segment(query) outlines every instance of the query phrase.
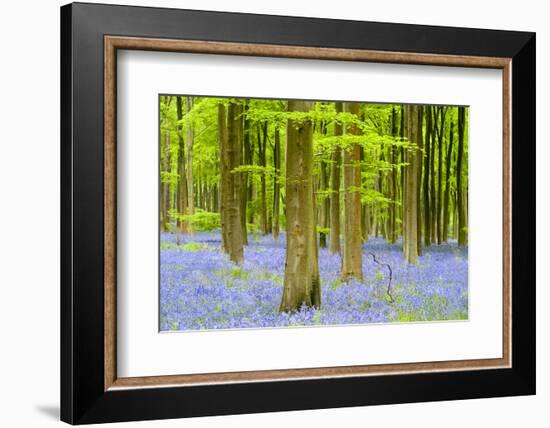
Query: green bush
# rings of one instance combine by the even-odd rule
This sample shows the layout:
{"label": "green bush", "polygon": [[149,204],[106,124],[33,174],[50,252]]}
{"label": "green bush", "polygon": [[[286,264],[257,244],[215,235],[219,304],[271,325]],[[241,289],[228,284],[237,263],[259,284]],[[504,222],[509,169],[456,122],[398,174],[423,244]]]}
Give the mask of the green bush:
{"label": "green bush", "polygon": [[196,209],[193,215],[170,212],[170,216],[173,218],[190,224],[193,229],[194,230],[199,232],[210,231],[221,228],[221,224],[220,213],[209,212],[201,209]]}

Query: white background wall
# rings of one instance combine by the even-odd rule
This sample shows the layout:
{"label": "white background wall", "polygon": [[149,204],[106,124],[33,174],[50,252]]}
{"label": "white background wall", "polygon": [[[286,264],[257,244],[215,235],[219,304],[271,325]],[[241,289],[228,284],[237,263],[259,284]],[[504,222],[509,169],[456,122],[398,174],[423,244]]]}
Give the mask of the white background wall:
{"label": "white background wall", "polygon": [[[0,425],[8,427],[41,427],[58,425],[59,387],[59,64],[59,7],[63,2],[56,0],[3,1],[0,7],[1,56],[0,77],[0,346]],[[550,180],[550,168],[543,163],[550,155],[542,125],[550,115],[548,107],[550,34],[544,2],[540,1],[419,0],[365,1],[341,0],[334,2],[279,0],[268,2],[237,0],[160,0],[130,1],[126,4],[379,21],[537,31],[537,141],[537,246],[538,396],[532,397],[508,398],[325,410],[149,422],[140,426],[176,427],[278,427],[282,426],[349,427],[468,427],[488,425],[502,428],[522,426],[536,427],[547,426],[550,419],[544,405],[550,405],[549,331],[548,284],[550,277],[550,252],[545,245],[549,232],[550,202],[545,186]]]}

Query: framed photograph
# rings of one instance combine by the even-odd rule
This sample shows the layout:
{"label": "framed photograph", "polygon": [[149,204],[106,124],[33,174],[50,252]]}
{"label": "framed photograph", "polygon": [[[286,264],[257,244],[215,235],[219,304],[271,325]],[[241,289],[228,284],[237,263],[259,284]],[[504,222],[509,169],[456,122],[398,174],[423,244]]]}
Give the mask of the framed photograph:
{"label": "framed photograph", "polygon": [[76,424],[535,394],[535,37],[534,33],[75,3],[61,7],[61,230],[61,419]]}

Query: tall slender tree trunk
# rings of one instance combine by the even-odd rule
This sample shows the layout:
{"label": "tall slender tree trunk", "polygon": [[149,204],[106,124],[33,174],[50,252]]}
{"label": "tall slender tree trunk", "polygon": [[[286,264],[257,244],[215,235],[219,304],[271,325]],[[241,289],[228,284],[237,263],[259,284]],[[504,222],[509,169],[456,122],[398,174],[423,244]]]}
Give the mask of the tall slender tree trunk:
{"label": "tall slender tree trunk", "polygon": [[424,145],[426,156],[424,172],[423,186],[424,218],[424,245],[428,248],[431,244],[431,221],[430,196],[429,187],[431,156],[431,144],[430,140],[432,124],[432,116],[431,111],[432,107],[426,105],[426,122],[425,145]]}
{"label": "tall slender tree trunk", "polygon": [[[313,182],[313,132],[311,120],[297,121],[289,119],[287,123],[286,168],[286,196],[287,240],[284,285],[282,299],[279,311],[286,312],[299,310],[303,305],[317,308],[321,306],[320,280],[318,265],[318,252],[315,225]],[[313,103],[305,101],[288,101],[288,111],[306,112],[311,110]]]}
{"label": "tall slender tree trunk", "polygon": [[204,208],[204,191],[203,193],[204,187],[202,182],[202,178],[199,174],[199,178],[197,184],[197,191],[198,195],[197,196],[197,200],[199,201],[198,205],[199,209],[203,210]]}
{"label": "tall slender tree trunk", "polygon": [[430,225],[431,239],[432,242],[436,242],[437,219],[436,215],[437,197],[435,183],[435,155],[436,137],[435,124],[437,123],[439,115],[439,110],[432,109],[433,116],[432,119],[431,137],[431,141],[430,168],[430,197],[431,195],[430,211],[431,227]]}
{"label": "tall slender tree trunk", "polygon": [[[355,143],[349,148],[344,151],[344,216],[344,242],[342,264],[342,278],[347,279],[351,278],[362,279],[363,275],[362,270],[362,262],[361,195],[359,191],[361,187],[360,152],[360,145]],[[359,103],[346,103],[345,106],[347,111],[359,118]],[[360,129],[354,124],[349,126],[348,132],[353,135],[360,135]]]}
{"label": "tall slender tree trunk", "polygon": [[[405,230],[406,226],[405,221],[405,211],[406,189],[406,175],[407,177],[406,168],[407,154],[405,148],[401,146],[401,165],[400,169],[401,191],[401,207],[400,211],[401,219],[401,229],[403,252],[404,248],[406,239],[406,234]],[[408,137],[408,133],[406,129],[407,122],[405,120],[407,112],[404,105],[401,105],[400,110],[400,138],[402,142],[407,134]]]}
{"label": "tall slender tree trunk", "polygon": [[327,195],[328,186],[329,186],[328,166],[326,162],[322,161],[320,163],[320,189],[322,197],[320,207],[319,225],[321,229],[319,233],[320,248],[327,248],[327,234],[329,226],[329,222],[330,208],[329,199]]}
{"label": "tall slender tree trunk", "polygon": [[[249,175],[248,180],[247,194],[247,209],[245,213],[246,217],[247,217],[246,222],[252,224],[254,223],[254,210],[248,206],[253,200],[254,196],[254,183],[253,176]],[[252,166],[254,163],[254,140],[255,139],[251,138],[252,132],[250,123],[248,125],[248,138],[244,140],[245,148],[245,164]]]}
{"label": "tall slender tree trunk", "polygon": [[212,211],[216,213],[219,212],[219,191],[218,186],[217,184],[213,184],[212,189]]}
{"label": "tall slender tree trunk", "polygon": [[[341,168],[342,156],[340,147],[336,146],[331,155],[331,171],[330,175],[331,181],[330,206],[330,223],[329,250],[331,254],[336,254],[340,253],[340,197]],[[343,134],[343,126],[336,120],[334,127],[334,136],[340,136]],[[339,101],[336,105],[336,112],[340,114],[343,110],[343,104]]]}
{"label": "tall slender tree trunk", "polygon": [[443,202],[442,185],[443,156],[444,135],[445,121],[446,112],[445,107],[441,107],[440,124],[438,128],[438,164],[437,187],[437,205],[436,209],[437,229],[437,243],[440,244],[442,243],[443,233],[443,225],[442,206]]}
{"label": "tall slender tree trunk", "polygon": [[218,129],[221,149],[220,153],[222,204],[222,236],[224,251],[228,254],[231,261],[240,264],[243,260],[243,234],[241,212],[241,193],[242,177],[233,171],[241,165],[242,149],[241,145],[242,119],[241,113],[242,109],[241,105],[235,102],[230,102],[226,112],[226,108],[221,102],[218,106]]}
{"label": "tall slender tree trunk", "polygon": [[[368,239],[368,234],[372,234],[376,238],[378,238],[379,228],[379,220],[378,218],[379,208],[376,203],[369,205],[369,218],[370,230],[366,237],[364,237]],[[380,182],[380,173],[379,169],[376,173],[376,177],[374,180],[374,190],[381,193]],[[360,151],[361,161],[363,162],[365,159],[365,154],[363,149],[361,146]],[[375,149],[374,154],[374,159],[379,161],[377,152]]]}
{"label": "tall slender tree trunk", "polygon": [[418,175],[418,170],[420,163],[420,153],[418,148],[421,144],[422,132],[419,128],[421,111],[419,107],[415,105],[407,105],[407,132],[409,141],[417,146],[407,150],[407,156],[406,179],[404,215],[405,219],[405,237],[404,254],[406,261],[410,264],[416,264],[418,256],[418,246],[417,242],[418,236],[417,230],[418,224]]}
{"label": "tall slender tree trunk", "polygon": [[[389,159],[392,166],[391,173],[389,174],[390,180],[390,196],[391,202],[389,208],[389,228],[390,232],[388,241],[392,244],[396,242],[396,219],[397,187],[397,168],[394,166],[397,162],[397,150],[393,144],[390,149]],[[391,120],[391,135],[395,138],[397,134],[397,124],[395,107],[392,107]]]}
{"label": "tall slender tree trunk", "polygon": [[[183,101],[181,96],[176,96],[177,104],[177,115],[178,127],[177,125],[178,133],[178,188],[177,209],[179,214],[185,214],[187,205],[187,177],[186,168],[185,145],[182,126],[180,123],[183,117]],[[187,232],[187,222],[178,218],[178,222],[177,224],[180,231]]]}
{"label": "tall slender tree trunk", "polygon": [[[166,179],[162,181],[161,192],[161,230],[165,231],[168,230],[168,226],[169,220],[168,213],[170,201],[169,198],[169,184]],[[170,134],[168,130],[165,132],[163,150],[163,172],[167,175],[170,171]]]}
{"label": "tall slender tree trunk", "polygon": [[[320,195],[320,203],[318,209],[319,240],[319,244],[321,248],[327,248],[327,240],[329,232],[330,216],[330,202],[328,194],[330,186],[330,172],[328,163],[322,158],[319,163],[319,168],[320,172],[319,177],[318,191],[315,193]],[[319,123],[320,132],[323,136],[327,134],[327,128],[325,120]]]}
{"label": "tall slender tree trunk", "polygon": [[[261,192],[260,196],[261,200],[261,228],[263,235],[268,234],[267,202],[266,189],[266,159],[267,137],[268,124],[269,123],[265,122],[258,126],[258,136],[259,160],[260,164],[263,168],[263,170],[260,178]],[[260,127],[262,132],[260,133]]]}
{"label": "tall slender tree trunk", "polygon": [[454,124],[451,120],[449,132],[449,143],[447,147],[447,153],[445,161],[445,187],[443,207],[442,234],[442,241],[447,242],[449,237],[450,207],[450,189],[451,165],[453,146]]}
{"label": "tall slender tree trunk", "polygon": [[[369,235],[373,234],[371,220],[371,213],[375,209],[367,203],[362,205],[361,210],[361,219],[362,237],[362,241],[365,242],[369,240]],[[360,168],[360,172],[362,175],[363,165],[368,162],[366,158],[367,155],[364,150],[363,146],[360,146],[360,160],[361,164]]]}
{"label": "tall slender tree trunk", "polygon": [[[187,166],[186,170],[187,174],[187,197],[188,195],[187,204],[187,215],[194,215],[195,205],[195,200],[193,178],[193,155],[194,133],[193,127],[190,125],[187,130],[187,136],[186,140],[187,150],[186,156]],[[191,112],[192,106],[192,97],[186,97],[186,103],[187,113]],[[187,229],[187,233],[193,233],[193,229],[190,223]]]}
{"label": "tall slender tree trunk", "polygon": [[424,162],[423,155],[423,123],[424,114],[423,113],[423,106],[418,106],[418,130],[419,134],[418,139],[418,146],[419,150],[418,154],[417,177],[417,183],[416,187],[417,197],[417,252],[418,256],[422,256],[422,212],[421,201],[422,193],[421,195],[422,185],[421,187],[422,179],[422,171]]}
{"label": "tall slender tree trunk", "polygon": [[458,245],[466,245],[467,241],[466,218],[464,192],[462,178],[462,166],[464,154],[465,115],[465,107],[459,107],[458,114],[458,141],[457,174],[456,178],[457,186],[457,198],[458,220]]}
{"label": "tall slender tree trunk", "polygon": [[[243,234],[243,244],[248,246],[247,210],[249,195],[249,182],[250,178],[248,172],[242,172],[241,205],[241,219]],[[246,115],[249,108],[248,102],[246,102],[244,106],[244,113],[245,115],[243,123],[243,150],[244,164],[250,166],[252,165],[252,155],[250,143],[250,120]]]}
{"label": "tall slender tree trunk", "polygon": [[[386,222],[384,218],[384,207],[380,206],[378,208],[378,226],[381,234],[384,239],[386,238],[386,227],[385,229]],[[379,169],[378,172],[377,189],[381,195],[386,196],[386,193],[384,189],[385,173],[383,170]],[[380,157],[379,159],[382,165],[385,161],[384,150],[380,149]]]}
{"label": "tall slender tree trunk", "polygon": [[274,239],[278,239],[279,235],[279,227],[280,205],[280,184],[279,177],[281,170],[281,155],[280,136],[280,132],[278,126],[275,129],[273,153],[274,175],[273,202],[273,218],[272,235]]}

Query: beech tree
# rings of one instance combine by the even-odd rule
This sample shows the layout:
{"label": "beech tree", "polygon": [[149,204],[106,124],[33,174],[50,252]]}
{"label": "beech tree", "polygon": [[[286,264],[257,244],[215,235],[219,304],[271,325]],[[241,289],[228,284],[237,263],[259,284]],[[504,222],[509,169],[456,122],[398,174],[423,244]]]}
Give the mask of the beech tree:
{"label": "beech tree", "polygon": [[[329,237],[330,253],[335,254],[340,253],[340,194],[341,164],[342,160],[341,149],[337,144],[331,153],[330,190],[330,235]],[[342,124],[335,120],[334,125],[334,135],[338,137],[343,135],[343,129]],[[342,113],[343,109],[343,104],[340,102],[335,104],[336,113]]]}
{"label": "beech tree", "polygon": [[223,248],[233,262],[240,264],[243,260],[243,234],[241,214],[241,203],[240,199],[242,179],[239,173],[234,170],[241,165],[241,152],[242,107],[238,102],[230,101],[227,109],[223,103],[218,104],[218,128],[220,144],[221,201],[221,220]]}
{"label": "beech tree", "polygon": [[[320,282],[318,263],[318,254],[315,223],[313,183],[313,139],[312,124],[310,120],[298,120],[289,118],[287,123],[286,166],[286,177],[285,181],[286,197],[287,238],[284,285],[280,310],[285,312],[298,310],[302,305],[320,307],[321,303]],[[312,103],[305,101],[288,101],[288,112],[309,112],[312,108]]]}
{"label": "beech tree", "polygon": [[281,155],[280,132],[278,125],[275,129],[274,139],[273,156],[274,173],[273,194],[273,217],[272,234],[274,239],[278,239],[279,235],[279,228],[280,206],[280,186],[279,177],[281,170]]}
{"label": "beech tree", "polygon": [[[360,280],[363,276],[362,269],[362,253],[361,248],[362,244],[361,211],[361,195],[360,191],[361,185],[360,150],[360,145],[356,143],[352,143],[350,147],[344,150],[343,164],[344,188],[344,241],[342,263],[342,278],[347,279],[353,277]],[[346,103],[345,105],[348,112],[356,116],[358,120],[360,107],[359,103]],[[348,127],[347,132],[352,135],[360,135],[360,128],[354,123]]]}
{"label": "beech tree", "polygon": [[405,169],[406,173],[405,182],[404,223],[403,250],[404,256],[408,263],[416,264],[418,256],[418,194],[418,182],[421,154],[418,149],[422,139],[421,125],[422,111],[419,106],[411,105],[406,106],[408,139],[418,146],[406,151],[406,160],[408,164]]}
{"label": "beech tree", "polygon": [[[194,134],[194,130],[192,126],[188,126],[187,131],[186,143],[187,149],[186,156],[187,166],[186,170],[187,174],[187,215],[194,215],[194,209],[195,201],[194,203],[195,194],[194,196],[193,171],[193,152]],[[192,106],[192,98],[188,96],[186,99],[186,105],[188,114],[191,110]],[[190,225],[187,232],[192,233],[193,231],[192,226]]]}
{"label": "beech tree", "polygon": [[465,118],[465,108],[461,106],[458,109],[458,142],[457,165],[456,177],[457,187],[457,202],[458,224],[458,245],[465,245],[467,240],[466,212],[465,207],[466,203],[464,193],[462,178],[462,173],[464,153]]}
{"label": "beech tree", "polygon": [[[241,220],[243,235],[243,244],[248,246],[247,208],[249,200],[252,196],[252,185],[248,171],[243,171],[242,174],[241,201]],[[244,118],[243,119],[243,161],[245,165],[253,165],[253,154],[251,144],[251,138],[250,119],[246,116],[250,105],[246,100],[243,109]]]}
{"label": "beech tree", "polygon": [[424,146],[426,159],[424,168],[423,187],[424,218],[424,245],[427,247],[431,245],[431,214],[430,185],[430,176],[431,154],[431,146],[430,141],[432,125],[432,111],[431,106],[425,106],[426,120],[425,142]]}
{"label": "beech tree", "polygon": [[[183,100],[181,96],[177,96],[177,108],[176,108],[178,144],[178,178],[177,201],[177,210],[181,213],[185,213],[187,210],[188,197],[187,199],[187,180],[188,176],[186,170],[185,143],[183,136],[183,129],[182,125],[183,113]],[[178,228],[183,232],[187,232],[187,223],[180,216],[177,220]]]}
{"label": "beech tree", "polygon": [[[320,248],[327,248],[327,237],[329,232],[330,214],[330,199],[328,196],[330,180],[328,164],[323,158],[319,162],[319,182],[318,193],[319,197],[318,212],[319,236],[319,244]],[[320,131],[321,135],[326,135],[327,130],[325,121],[320,121]]]}
{"label": "beech tree", "polygon": [[264,122],[258,125],[257,130],[258,152],[259,165],[263,168],[260,176],[261,188],[260,186],[261,194],[261,229],[263,234],[268,234],[269,232],[268,224],[267,199],[266,171],[267,163],[266,151],[267,149],[267,143],[268,123]]}
{"label": "beech tree", "polygon": [[451,177],[451,164],[453,149],[453,145],[454,125],[453,121],[450,122],[449,137],[449,143],[447,148],[446,165],[445,171],[446,173],[445,184],[445,188],[443,208],[443,230],[442,235],[443,242],[447,242],[449,233],[448,231],[449,219],[449,207],[450,199]]}

